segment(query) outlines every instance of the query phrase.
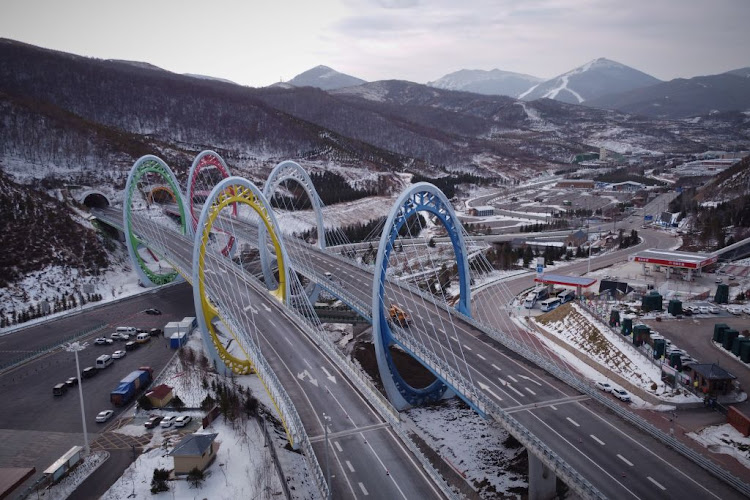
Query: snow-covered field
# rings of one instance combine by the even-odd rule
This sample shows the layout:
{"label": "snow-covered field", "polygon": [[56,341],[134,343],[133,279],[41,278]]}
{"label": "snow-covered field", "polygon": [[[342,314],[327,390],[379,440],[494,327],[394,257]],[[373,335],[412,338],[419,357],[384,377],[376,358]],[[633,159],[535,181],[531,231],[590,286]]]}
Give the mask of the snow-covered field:
{"label": "snow-covered field", "polygon": [[711,452],[727,454],[733,456],[746,467],[750,468],[750,437],[743,436],[742,434],[729,424],[707,427],[696,433],[688,433],[687,435],[703,445]]}

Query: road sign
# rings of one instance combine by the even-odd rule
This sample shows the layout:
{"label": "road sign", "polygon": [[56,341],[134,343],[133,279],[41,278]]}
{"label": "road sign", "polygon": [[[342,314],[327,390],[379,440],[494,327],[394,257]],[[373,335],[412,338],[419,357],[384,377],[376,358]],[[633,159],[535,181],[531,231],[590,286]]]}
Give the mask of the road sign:
{"label": "road sign", "polygon": [[543,273],[543,265],[537,265],[536,272],[539,274]]}
{"label": "road sign", "polygon": [[653,215],[644,215],[644,221],[652,221],[653,219]]}

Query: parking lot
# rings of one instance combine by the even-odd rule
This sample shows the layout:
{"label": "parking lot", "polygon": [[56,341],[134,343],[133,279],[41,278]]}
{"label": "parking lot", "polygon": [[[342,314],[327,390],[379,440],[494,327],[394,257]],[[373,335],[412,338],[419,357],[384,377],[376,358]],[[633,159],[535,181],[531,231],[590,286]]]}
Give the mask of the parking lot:
{"label": "parking lot", "polygon": [[[55,460],[72,446],[83,444],[81,417],[78,388],[73,386],[62,396],[53,396],[53,386],[77,374],[74,354],[60,349],[0,375],[0,390],[4,404],[0,406],[0,439],[4,440],[0,452],[0,467],[36,467],[37,471],[31,482]],[[124,350],[125,341],[115,342],[110,345],[94,345],[94,338],[101,335],[108,337],[119,326],[131,326],[144,328],[163,327],[165,323],[193,315],[192,290],[187,284],[163,289],[156,294],[147,294],[78,314],[59,321],[65,327],[55,328],[57,321],[1,337],[0,349],[15,350],[27,343],[40,342],[39,336],[45,336],[44,343],[54,342],[55,334],[62,338],[79,325],[106,322],[107,328],[84,339],[89,342],[88,348],[79,353],[81,371],[94,364],[97,357],[103,354],[112,355],[115,350]],[[90,443],[106,428],[131,407],[115,408],[110,404],[109,395],[123,377],[140,366],[152,366],[155,375],[164,367],[175,351],[169,348],[164,337],[152,339],[96,373],[92,378],[82,379],[86,418]],[[114,417],[104,424],[95,422],[96,414],[105,409],[115,409]],[[157,307],[164,313],[160,316],[148,315],[142,312],[149,307]]]}

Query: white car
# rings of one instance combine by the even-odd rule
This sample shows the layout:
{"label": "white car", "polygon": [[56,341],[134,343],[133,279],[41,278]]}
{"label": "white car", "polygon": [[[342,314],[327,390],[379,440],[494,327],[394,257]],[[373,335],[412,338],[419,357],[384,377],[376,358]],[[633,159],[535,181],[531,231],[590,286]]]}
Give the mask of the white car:
{"label": "white car", "polygon": [[613,388],[612,393],[613,395],[622,401],[626,402],[630,402],[631,400],[630,395],[625,390],[618,388]]}
{"label": "white car", "polygon": [[175,422],[176,421],[176,417],[172,415],[168,415],[170,416],[165,416],[162,420],[160,424],[160,427],[164,428],[168,428],[172,426]]}
{"label": "white car", "polygon": [[724,282],[723,281],[722,278],[718,277],[717,277],[715,281],[715,283],[719,284]]}
{"label": "white car", "polygon": [[599,389],[605,392],[610,393],[612,392],[613,388],[609,383],[605,382],[597,381],[595,385]]}
{"label": "white car", "polygon": [[714,306],[710,306],[709,308],[709,312],[712,314],[719,314],[720,310],[718,307]]}
{"label": "white car", "polygon": [[117,359],[118,359],[122,358],[126,356],[126,351],[122,350],[117,350],[112,354],[112,358]]}
{"label": "white car", "polygon": [[95,339],[94,343],[98,345],[109,345],[113,343],[113,340],[102,337],[100,337]]}
{"label": "white car", "polygon": [[174,423],[175,427],[183,427],[190,423],[192,421],[192,417],[188,415],[182,415],[184,416],[177,417]]}
{"label": "white car", "polygon": [[702,314],[709,314],[710,312],[709,307],[707,306],[700,306],[699,308],[699,312]]}
{"label": "white car", "polygon": [[106,410],[98,413],[95,420],[99,423],[103,423],[110,419],[113,415],[114,414],[114,410]]}
{"label": "white car", "polygon": [[733,315],[739,315],[742,313],[742,309],[738,306],[729,306],[727,309],[729,313],[730,313]]}
{"label": "white car", "polygon": [[744,313],[750,315],[750,306],[745,306],[742,310]]}

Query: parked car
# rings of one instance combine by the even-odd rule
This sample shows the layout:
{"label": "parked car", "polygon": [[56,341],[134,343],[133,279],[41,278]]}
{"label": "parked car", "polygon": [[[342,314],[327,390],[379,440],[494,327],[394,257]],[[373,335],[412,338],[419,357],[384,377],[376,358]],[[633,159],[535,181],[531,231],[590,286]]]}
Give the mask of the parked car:
{"label": "parked car", "polygon": [[114,342],[113,341],[112,339],[108,339],[104,337],[100,337],[95,339],[94,343],[97,345],[110,345]]}
{"label": "parked car", "polygon": [[122,358],[126,356],[126,351],[122,350],[117,350],[112,354],[112,358],[114,359],[118,359]]}
{"label": "parked car", "polygon": [[120,336],[120,340],[124,340],[126,341],[130,339],[130,334],[128,333],[121,332],[117,334]]}
{"label": "parked car", "polygon": [[114,410],[106,410],[98,413],[96,417],[96,422],[101,423],[105,422],[110,419],[113,415],[114,414]]}
{"label": "parked car", "polygon": [[733,315],[739,315],[742,313],[742,309],[738,306],[730,306],[728,307],[727,308],[728,312],[732,314]]}
{"label": "parked car", "polygon": [[723,283],[723,279],[719,277],[717,277],[715,281],[715,283],[719,284],[722,283]]}
{"label": "parked car", "polygon": [[58,383],[60,384],[56,384],[53,388],[53,395],[56,396],[60,396],[64,395],[67,391],[68,390],[68,386],[64,383]]}
{"label": "parked car", "polygon": [[702,314],[709,314],[710,312],[709,307],[707,306],[700,306],[699,308],[699,312]]}
{"label": "parked car", "polygon": [[168,428],[172,426],[175,422],[176,418],[175,416],[169,415],[170,416],[166,416],[161,420],[160,425],[160,427],[164,428]]}
{"label": "parked car", "polygon": [[110,337],[113,341],[117,341],[121,340],[121,337],[119,333],[115,332],[111,334]]}
{"label": "parked car", "polygon": [[735,276],[733,275],[729,275],[728,278],[728,280],[733,281],[731,280],[735,280]]}
{"label": "parked car", "polygon": [[153,337],[157,337],[163,335],[163,330],[159,328],[152,328],[149,333]]}
{"label": "parked car", "polygon": [[744,313],[750,315],[750,305],[743,307],[743,309],[742,309]]}
{"label": "parked car", "polygon": [[76,377],[70,377],[65,382],[68,387],[73,387],[78,385],[78,378]]}
{"label": "parked car", "polygon": [[126,351],[135,350],[139,345],[137,342],[133,341],[128,341],[125,345],[125,347]]}
{"label": "parked car", "polygon": [[626,402],[630,402],[631,400],[630,395],[625,390],[618,388],[613,388],[612,393],[613,395],[622,401]]}
{"label": "parked car", "polygon": [[82,377],[85,378],[90,378],[94,376],[98,373],[98,371],[94,366],[90,366],[85,368],[82,370]]}
{"label": "parked car", "polygon": [[163,418],[162,416],[156,415],[152,415],[144,424],[145,427],[149,429],[153,429],[154,428],[160,424]]}
{"label": "parked car", "polygon": [[612,387],[609,383],[605,382],[597,381],[595,385],[599,389],[605,392],[610,393],[611,393],[613,388]]}
{"label": "parked car", "polygon": [[175,420],[175,427],[183,427],[190,423],[192,421],[192,417],[188,415],[182,415]]}
{"label": "parked car", "polygon": [[720,310],[717,306],[710,306],[709,308],[709,312],[712,314],[719,314]]}
{"label": "parked car", "polygon": [[158,309],[154,308],[151,308],[144,310],[145,313],[151,315],[160,315],[163,313]]}

